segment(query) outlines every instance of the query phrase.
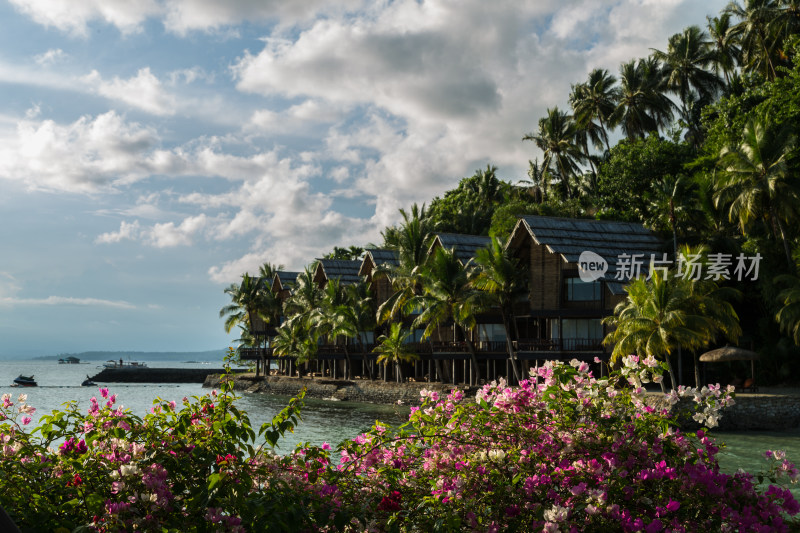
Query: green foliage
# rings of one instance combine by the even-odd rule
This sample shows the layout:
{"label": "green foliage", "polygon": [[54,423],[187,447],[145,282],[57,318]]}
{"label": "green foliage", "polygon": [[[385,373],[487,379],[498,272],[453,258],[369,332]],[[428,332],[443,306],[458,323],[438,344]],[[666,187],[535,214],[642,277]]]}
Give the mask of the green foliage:
{"label": "green foliage", "polygon": [[328,516],[328,507],[310,492],[296,491],[279,473],[290,468],[290,461],[271,453],[279,440],[299,422],[303,393],[258,431],[251,427],[247,414],[235,406],[231,382],[223,377],[220,391],[202,397],[184,398],[181,406],[156,398],[151,413],[141,418],[116,405],[116,396],[101,388],[99,401],[93,397],[87,412],[80,412],[75,402],[69,402],[63,410],[42,416],[39,426],[29,431],[26,416],[17,414],[31,412],[23,394],[14,402],[8,394],[3,397],[0,433],[5,448],[0,458],[0,503],[22,531],[157,531],[161,532],[256,531],[296,531]]}
{"label": "green foliage", "polygon": [[682,173],[684,165],[692,159],[692,149],[685,143],[668,140],[655,135],[651,135],[644,139],[623,140],[611,149],[609,156],[598,170],[598,187],[604,209],[612,209],[624,220],[632,221],[645,219],[653,215],[650,211],[647,196],[654,187],[660,184],[669,176],[676,176]]}
{"label": "green foliage", "polygon": [[447,191],[442,198],[433,198],[427,213],[430,223],[437,231],[475,235],[487,235],[493,214],[497,206],[502,204],[510,185],[496,177],[496,167],[488,166],[485,170],[477,170],[473,176],[461,179],[457,188]]}

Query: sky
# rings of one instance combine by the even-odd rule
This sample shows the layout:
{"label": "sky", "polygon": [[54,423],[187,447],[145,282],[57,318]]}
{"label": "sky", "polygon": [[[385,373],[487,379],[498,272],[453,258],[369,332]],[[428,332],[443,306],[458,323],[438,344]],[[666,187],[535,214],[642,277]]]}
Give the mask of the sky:
{"label": "sky", "polygon": [[230,301],[223,289],[267,261],[297,271],[334,247],[380,243],[380,230],[399,221],[398,209],[431,200],[487,164],[495,165],[502,180],[525,180],[528,160],[540,156],[533,143],[521,141],[551,106],[566,108],[571,84],[583,82],[594,67],[617,72],[620,63],[665,47],[669,36],[720,12],[728,0],[417,0],[378,1],[184,0],[0,0],[0,357],[29,356],[93,350],[198,351],[228,347],[238,335],[225,333],[218,311]]}

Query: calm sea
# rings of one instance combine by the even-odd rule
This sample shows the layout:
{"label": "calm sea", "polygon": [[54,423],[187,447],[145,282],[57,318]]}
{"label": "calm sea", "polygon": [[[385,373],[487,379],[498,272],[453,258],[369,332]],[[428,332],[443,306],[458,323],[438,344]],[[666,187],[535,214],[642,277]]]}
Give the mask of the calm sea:
{"label": "calm sea", "polygon": [[[0,392],[27,393],[29,404],[37,408],[34,423],[41,414],[49,413],[65,402],[75,399],[81,407],[88,407],[90,397],[99,395],[96,388],[79,386],[86,376],[98,374],[102,362],[92,362],[73,365],[59,364],[54,361],[0,361]],[[364,432],[377,420],[396,425],[406,420],[408,410],[402,407],[308,399],[302,415],[303,420],[293,434],[288,434],[279,451],[287,451],[303,441],[317,446],[326,441],[333,445]],[[718,458],[723,471],[734,472],[740,468],[753,473],[763,470],[766,464],[762,454],[766,449],[785,450],[790,460],[800,464],[800,428],[781,432],[720,432],[715,435],[718,442],[725,445]],[[117,394],[118,404],[141,416],[147,413],[152,406],[154,398],[180,402],[183,397],[202,396],[211,392],[198,384],[100,384],[109,387],[111,393]],[[243,394],[236,404],[247,412],[254,428],[268,421],[286,405],[287,398],[260,394]],[[221,368],[221,362],[207,364],[155,361],[145,361],[149,367],[178,368]],[[11,388],[11,382],[20,374],[34,374],[39,386],[31,388]],[[800,489],[795,489],[795,496],[800,498]]]}

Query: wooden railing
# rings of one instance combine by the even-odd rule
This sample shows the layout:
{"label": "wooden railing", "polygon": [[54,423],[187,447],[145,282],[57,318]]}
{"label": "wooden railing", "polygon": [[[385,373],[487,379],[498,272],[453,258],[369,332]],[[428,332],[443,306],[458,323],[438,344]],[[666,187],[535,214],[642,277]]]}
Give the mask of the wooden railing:
{"label": "wooden railing", "polygon": [[[515,350],[521,352],[560,351],[598,351],[603,349],[601,339],[568,338],[566,339],[523,339],[513,342]],[[469,350],[465,341],[452,341],[448,342],[434,341],[430,342],[409,343],[405,346],[411,351],[420,355],[435,353],[468,353]],[[504,353],[508,350],[505,341],[478,341],[473,345],[477,353]],[[240,350],[240,355],[243,360],[255,360],[274,357],[273,348],[244,348]],[[345,357],[345,345],[322,344],[318,347],[317,354],[326,356]],[[348,354],[355,355],[372,354],[375,344],[370,343],[362,346],[358,344],[351,344],[347,346]]]}
{"label": "wooden railing", "polygon": [[602,350],[602,339],[572,338],[567,338],[565,339],[522,339],[515,342],[517,351],[593,351]]}

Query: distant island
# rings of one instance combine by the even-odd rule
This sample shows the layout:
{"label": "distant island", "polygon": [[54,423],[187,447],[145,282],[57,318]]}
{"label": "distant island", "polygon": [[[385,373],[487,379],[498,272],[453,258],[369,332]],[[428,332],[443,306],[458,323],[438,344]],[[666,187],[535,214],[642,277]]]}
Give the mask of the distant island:
{"label": "distant island", "polygon": [[144,360],[155,361],[156,360],[189,362],[190,361],[200,362],[211,361],[222,361],[227,352],[226,348],[225,349],[214,350],[195,352],[153,352],[131,351],[91,351],[76,353],[63,353],[55,355],[40,356],[31,358],[34,360],[41,360],[54,361],[68,357],[76,357],[83,361],[95,361],[127,359]]}

